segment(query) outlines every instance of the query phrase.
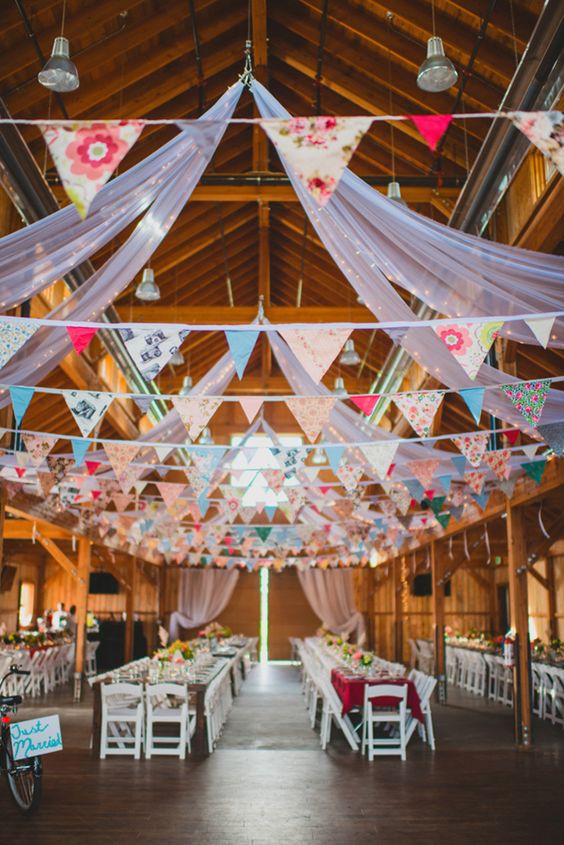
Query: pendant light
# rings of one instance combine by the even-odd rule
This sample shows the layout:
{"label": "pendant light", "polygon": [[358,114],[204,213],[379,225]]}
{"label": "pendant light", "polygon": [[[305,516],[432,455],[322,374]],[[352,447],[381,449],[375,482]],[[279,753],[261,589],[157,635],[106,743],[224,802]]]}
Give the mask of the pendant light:
{"label": "pendant light", "polygon": [[[396,181],[395,168],[395,144],[394,125],[391,120],[390,125],[391,166],[392,174],[392,181],[387,184],[387,198],[404,207],[408,207],[406,202],[401,195],[400,183]],[[391,52],[388,48],[388,75],[389,97],[389,104],[390,114],[393,114],[392,70],[391,63]],[[391,27],[391,19],[388,19],[389,26]]]}
{"label": "pendant light", "polygon": [[407,203],[401,195],[401,191],[399,182],[393,181],[387,184],[387,198],[405,207],[408,207]]}
{"label": "pendant light", "polygon": [[214,445],[215,442],[210,429],[207,425],[202,431],[199,440],[200,445]]}
{"label": "pendant light", "polygon": [[355,348],[354,342],[352,339],[348,339],[345,343],[338,362],[343,366],[355,366],[360,364],[360,358]]}
{"label": "pendant light", "polygon": [[323,465],[327,463],[327,459],[323,450],[323,449],[318,447],[315,450],[312,457],[311,462],[314,465]]}
{"label": "pendant light", "polygon": [[60,93],[67,93],[76,90],[79,86],[79,78],[77,68],[70,58],[70,48],[68,39],[63,35],[66,9],[66,0],[64,0],[61,27],[61,36],[55,38],[50,57],[38,75],[38,82],[48,89]]}
{"label": "pendant light", "polygon": [[179,392],[179,396],[184,396],[189,395],[193,387],[193,383],[191,375],[186,375],[183,379],[182,385]]}
{"label": "pendant light", "polygon": [[169,360],[169,364],[176,366],[182,366],[185,362],[183,355],[179,348],[177,348]]}
{"label": "pendant light", "polygon": [[135,292],[136,298],[142,301],[156,301],[160,300],[160,291],[156,283],[153,268],[148,267],[143,270],[142,279]]}
{"label": "pendant light", "polygon": [[341,376],[337,376],[334,381],[334,385],[332,393],[337,396],[348,395],[345,387],[344,380]]}
{"label": "pendant light", "polygon": [[420,67],[417,78],[417,86],[426,92],[439,93],[447,90],[455,84],[458,78],[458,74],[452,62],[446,57],[442,39],[435,34],[435,19],[434,0],[432,0],[432,26],[433,34],[427,43],[427,57]]}

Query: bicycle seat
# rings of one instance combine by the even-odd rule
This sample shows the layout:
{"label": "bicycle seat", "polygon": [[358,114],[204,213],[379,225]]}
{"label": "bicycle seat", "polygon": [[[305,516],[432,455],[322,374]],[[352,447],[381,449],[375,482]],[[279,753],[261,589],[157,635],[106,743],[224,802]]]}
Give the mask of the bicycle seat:
{"label": "bicycle seat", "polygon": [[0,707],[4,706],[7,707],[11,707],[16,706],[22,703],[22,697],[18,695],[13,696],[0,696]]}

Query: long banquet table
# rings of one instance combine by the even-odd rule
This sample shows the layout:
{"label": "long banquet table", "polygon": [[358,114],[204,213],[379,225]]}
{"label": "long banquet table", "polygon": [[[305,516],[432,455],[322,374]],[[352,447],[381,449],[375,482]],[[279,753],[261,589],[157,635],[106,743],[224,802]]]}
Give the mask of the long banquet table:
{"label": "long banquet table", "polygon": [[[192,737],[192,747],[191,756],[195,758],[204,758],[210,755],[207,737],[205,699],[210,685],[222,675],[229,673],[233,697],[239,693],[240,680],[246,680],[247,670],[245,658],[253,648],[254,640],[250,638],[241,639],[229,646],[236,653],[230,657],[215,653],[213,663],[206,672],[204,677],[196,681],[175,679],[174,683],[185,683],[195,702],[195,731]],[[95,677],[90,680],[94,696],[92,731],[92,755],[98,758],[100,750],[101,708],[101,684],[110,683],[114,680],[124,680],[145,685],[150,683],[150,658],[144,658]]]}

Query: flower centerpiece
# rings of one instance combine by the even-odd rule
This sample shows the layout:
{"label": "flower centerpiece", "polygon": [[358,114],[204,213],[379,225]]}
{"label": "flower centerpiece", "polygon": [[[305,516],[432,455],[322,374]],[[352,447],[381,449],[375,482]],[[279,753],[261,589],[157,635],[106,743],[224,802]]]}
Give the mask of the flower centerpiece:
{"label": "flower centerpiece", "polygon": [[165,648],[155,651],[153,657],[164,663],[184,663],[194,658],[194,651],[191,643],[187,641],[175,640]]}
{"label": "flower centerpiece", "polygon": [[359,649],[353,653],[352,657],[353,661],[357,663],[358,666],[368,667],[372,665],[374,657],[373,653],[364,651],[361,649]]}
{"label": "flower centerpiece", "polygon": [[198,633],[199,638],[211,640],[219,640],[226,639],[232,636],[232,630],[227,626],[223,625],[216,621],[210,623]]}

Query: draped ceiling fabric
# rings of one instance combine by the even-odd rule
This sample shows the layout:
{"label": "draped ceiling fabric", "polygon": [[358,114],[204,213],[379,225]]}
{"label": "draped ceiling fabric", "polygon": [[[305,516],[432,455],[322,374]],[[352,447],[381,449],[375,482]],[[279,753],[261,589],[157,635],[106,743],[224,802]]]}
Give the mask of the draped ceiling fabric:
{"label": "draped ceiling fabric", "polygon": [[216,569],[204,570],[181,570],[180,575],[180,582],[178,598],[178,610],[171,614],[169,628],[170,641],[179,638],[182,628],[187,629],[196,628],[216,619],[226,607],[232,595],[238,580],[239,572],[235,570],[227,571]]}
{"label": "draped ceiling fabric", "polygon": [[[102,219],[100,238],[92,249],[82,253],[74,240],[67,241],[59,253],[50,254],[51,242],[50,227],[56,227],[61,235],[66,226],[77,234],[76,224],[88,227],[89,218],[82,222],[72,206],[30,226],[23,233],[35,243],[32,260],[29,247],[21,243],[20,271],[13,270],[8,285],[25,284],[26,279],[39,277],[41,283],[26,293],[19,301],[38,291],[55,279],[59,278],[105,242],[107,231],[103,224],[105,205],[100,209],[108,189],[113,192],[107,201],[114,202],[112,215],[120,217],[120,201],[127,204],[130,183],[138,201],[136,208],[141,210],[153,203],[128,239],[82,286],[49,314],[52,319],[95,321],[145,265],[166,235],[185,205],[216,149],[240,97],[242,86],[238,84],[228,90],[201,120],[201,127],[194,123],[165,146],[166,156],[155,154],[149,158],[159,178],[151,180],[144,161],[101,190],[94,201],[93,217]],[[41,328],[8,363],[0,372],[3,382],[22,385],[34,385],[47,375],[71,349],[72,345],[67,333],[58,329]],[[2,247],[9,252],[18,245],[14,235],[0,241],[0,291],[4,291],[4,272]],[[139,172],[139,167],[149,182],[144,200],[134,191]],[[131,219],[124,210],[121,221],[124,225],[115,224],[117,232]],[[7,395],[0,398],[0,407],[10,402]],[[54,265],[51,273],[46,270],[46,263]]]}
{"label": "draped ceiling fabric", "polygon": [[326,570],[309,568],[303,571],[298,570],[298,577],[305,595],[312,609],[327,629],[345,636],[352,636],[355,641],[362,645],[365,639],[365,625],[363,615],[355,608],[353,588],[353,573],[351,569],[342,569]]}
{"label": "draped ceiling fabric", "polygon": [[[346,169],[329,203],[320,209],[281,155],[281,160],[300,200],[322,242],[354,289],[378,319],[412,321],[418,318],[389,282],[395,282],[441,313],[454,318],[482,315],[489,316],[556,311],[564,309],[564,262],[562,258],[493,243],[434,222],[389,200]],[[471,387],[510,383],[518,380],[487,365],[482,366],[475,381],[471,381],[431,328],[416,328],[395,339],[431,374],[450,387]],[[263,118],[286,118],[291,116],[260,83],[253,81],[252,93]],[[509,401],[499,392],[486,392],[484,407],[497,417],[521,425],[522,420]],[[564,394],[552,390],[543,415],[547,423],[564,420]],[[535,339],[527,326],[511,323],[511,338],[531,344]],[[559,318],[554,325],[557,340],[550,343],[557,347],[564,347],[563,321]]]}

